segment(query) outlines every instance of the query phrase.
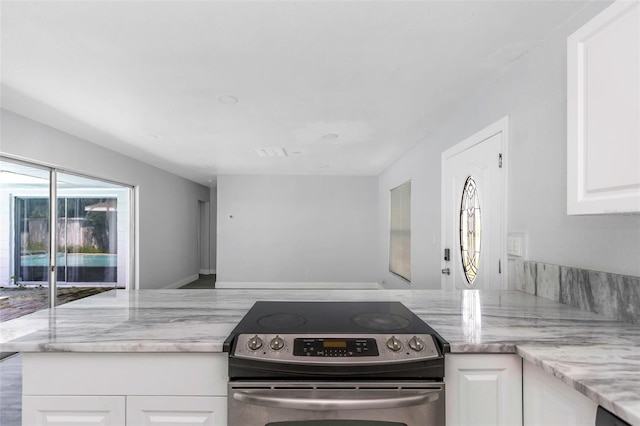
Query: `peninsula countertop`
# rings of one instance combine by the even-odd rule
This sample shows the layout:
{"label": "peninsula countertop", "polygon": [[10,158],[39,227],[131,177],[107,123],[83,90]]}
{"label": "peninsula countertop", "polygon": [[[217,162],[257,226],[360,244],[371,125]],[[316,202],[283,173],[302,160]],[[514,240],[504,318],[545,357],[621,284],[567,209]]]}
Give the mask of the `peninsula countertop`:
{"label": "peninsula countertop", "polygon": [[329,301],[400,301],[440,333],[450,343],[451,353],[515,353],[543,369],[632,424],[640,425],[640,326],[609,320],[595,314],[520,292],[467,290],[461,291],[417,290],[221,290],[171,290],[111,291],[32,314],[0,324],[0,341],[4,352],[221,352],[224,340],[256,300]]}

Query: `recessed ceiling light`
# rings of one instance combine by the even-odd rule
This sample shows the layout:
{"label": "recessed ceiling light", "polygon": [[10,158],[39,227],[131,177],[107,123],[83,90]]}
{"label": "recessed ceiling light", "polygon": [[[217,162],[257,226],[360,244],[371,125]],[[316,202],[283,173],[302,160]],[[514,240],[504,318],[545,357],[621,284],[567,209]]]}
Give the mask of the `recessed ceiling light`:
{"label": "recessed ceiling light", "polygon": [[230,95],[223,95],[218,97],[218,101],[221,103],[226,104],[236,104],[239,102],[238,98],[235,97]]}
{"label": "recessed ceiling light", "polygon": [[285,152],[284,148],[278,147],[267,147],[265,148],[256,148],[255,150],[258,155],[262,157],[286,157],[287,155],[286,150]]}
{"label": "recessed ceiling light", "polygon": [[332,133],[328,133],[323,136],[324,139],[330,140],[334,140],[338,138],[339,136],[338,134]]}

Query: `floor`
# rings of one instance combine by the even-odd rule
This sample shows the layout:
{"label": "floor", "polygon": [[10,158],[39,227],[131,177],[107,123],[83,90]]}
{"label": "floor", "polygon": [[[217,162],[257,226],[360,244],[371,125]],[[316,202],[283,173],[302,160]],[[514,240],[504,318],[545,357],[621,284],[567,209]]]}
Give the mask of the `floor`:
{"label": "floor", "polygon": [[0,363],[0,426],[21,426],[21,405],[22,383],[22,356],[18,354],[4,359]]}
{"label": "floor", "polygon": [[[21,426],[21,421],[22,367],[22,356],[18,354],[0,360],[0,426]],[[215,288],[215,275],[200,275],[199,279],[183,286],[181,289],[211,289]]]}
{"label": "floor", "polygon": [[216,276],[215,274],[209,275],[203,275],[201,274],[198,279],[179,288],[182,289],[211,289],[215,288]]}

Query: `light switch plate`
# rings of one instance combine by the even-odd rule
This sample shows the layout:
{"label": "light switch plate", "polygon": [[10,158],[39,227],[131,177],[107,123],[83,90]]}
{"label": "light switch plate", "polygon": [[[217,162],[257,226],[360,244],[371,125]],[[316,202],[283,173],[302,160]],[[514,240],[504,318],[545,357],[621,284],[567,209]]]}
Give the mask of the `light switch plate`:
{"label": "light switch plate", "polygon": [[520,233],[509,233],[507,237],[507,255],[514,257],[524,257],[525,252],[526,240],[526,234]]}

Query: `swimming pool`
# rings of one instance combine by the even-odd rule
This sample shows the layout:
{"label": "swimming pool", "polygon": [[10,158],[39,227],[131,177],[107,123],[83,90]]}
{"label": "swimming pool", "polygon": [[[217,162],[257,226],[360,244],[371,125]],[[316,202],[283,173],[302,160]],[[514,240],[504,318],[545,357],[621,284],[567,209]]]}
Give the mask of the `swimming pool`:
{"label": "swimming pool", "polygon": [[[101,254],[73,253],[57,253],[57,266],[62,267],[66,266],[71,267],[117,267],[117,254]],[[20,264],[23,267],[36,267],[41,266],[46,267],[49,263],[49,256],[45,253],[36,253],[38,254],[21,255]]]}

